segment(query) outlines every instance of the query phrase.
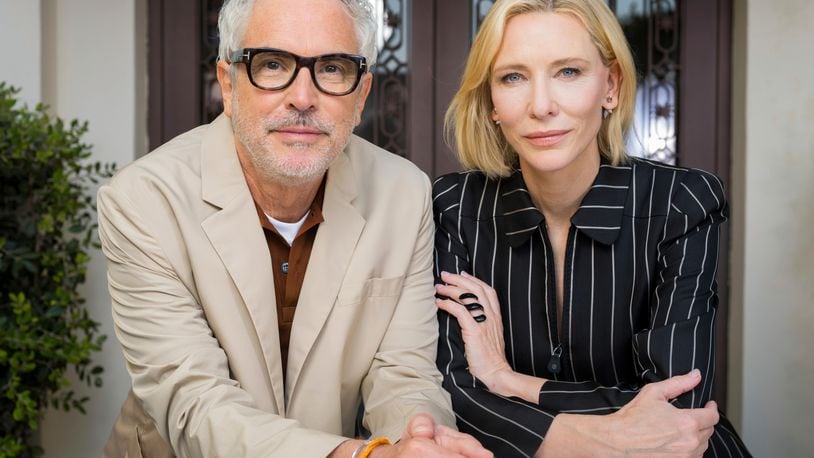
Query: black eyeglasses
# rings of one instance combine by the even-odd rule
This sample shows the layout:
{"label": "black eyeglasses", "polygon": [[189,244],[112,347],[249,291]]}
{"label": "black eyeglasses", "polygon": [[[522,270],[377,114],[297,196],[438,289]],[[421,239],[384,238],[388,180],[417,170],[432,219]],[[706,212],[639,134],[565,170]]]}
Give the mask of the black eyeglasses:
{"label": "black eyeglasses", "polygon": [[282,50],[271,48],[245,48],[232,54],[230,63],[245,63],[248,78],[255,87],[265,90],[280,90],[289,86],[296,78],[301,68],[305,67],[309,69],[312,80],[317,88],[322,92],[330,95],[339,96],[347,95],[355,90],[367,68],[366,58],[362,56],[340,53],[328,54],[312,57],[304,57]]}

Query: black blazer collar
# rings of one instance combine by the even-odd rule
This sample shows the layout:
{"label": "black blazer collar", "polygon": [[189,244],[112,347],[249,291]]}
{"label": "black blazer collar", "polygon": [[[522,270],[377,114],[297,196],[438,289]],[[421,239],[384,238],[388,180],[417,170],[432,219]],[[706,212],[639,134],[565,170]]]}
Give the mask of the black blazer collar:
{"label": "black blazer collar", "polygon": [[[612,244],[618,237],[620,230],[632,174],[630,165],[613,166],[603,157],[596,177],[591,187],[571,220],[572,224],[581,232],[590,238],[606,245]],[[504,234],[511,246],[518,247],[527,241],[531,236],[545,221],[542,213],[534,206],[520,171],[516,169],[509,177],[501,179],[498,216],[503,220]]]}

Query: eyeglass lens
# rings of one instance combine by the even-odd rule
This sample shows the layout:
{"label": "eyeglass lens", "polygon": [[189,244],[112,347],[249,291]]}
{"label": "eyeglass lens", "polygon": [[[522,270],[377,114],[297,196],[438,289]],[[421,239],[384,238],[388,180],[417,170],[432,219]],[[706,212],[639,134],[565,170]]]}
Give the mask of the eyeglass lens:
{"label": "eyeglass lens", "polygon": [[[264,51],[254,55],[251,64],[252,77],[257,85],[266,89],[277,89],[287,85],[293,79],[297,66],[295,57],[289,53],[277,51]],[[359,67],[357,63],[350,59],[339,56],[319,56],[314,64],[313,76],[318,87],[325,92],[339,94],[348,92],[356,83]]]}

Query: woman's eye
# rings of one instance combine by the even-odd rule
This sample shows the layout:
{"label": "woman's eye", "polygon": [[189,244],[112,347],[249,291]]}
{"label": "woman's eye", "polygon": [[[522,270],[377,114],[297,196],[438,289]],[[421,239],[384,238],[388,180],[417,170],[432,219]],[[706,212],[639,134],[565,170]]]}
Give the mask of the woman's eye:
{"label": "woman's eye", "polygon": [[580,74],[580,70],[575,68],[572,68],[568,67],[570,68],[565,68],[561,70],[560,69],[560,73],[563,77],[568,78],[573,78],[579,75]]}
{"label": "woman's eye", "polygon": [[516,73],[509,73],[501,78],[501,81],[508,83],[514,83],[518,82],[522,80],[522,76],[520,74]]}

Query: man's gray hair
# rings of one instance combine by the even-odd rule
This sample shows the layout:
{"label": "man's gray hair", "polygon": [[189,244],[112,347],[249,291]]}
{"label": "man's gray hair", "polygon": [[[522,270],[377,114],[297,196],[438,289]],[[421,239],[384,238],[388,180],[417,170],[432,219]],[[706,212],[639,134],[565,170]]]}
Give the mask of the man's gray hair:
{"label": "man's gray hair", "polygon": [[[226,0],[220,11],[218,23],[220,41],[219,46],[219,60],[229,61],[230,54],[241,49],[241,44],[246,33],[246,29],[255,0]],[[359,53],[367,59],[368,66],[371,67],[375,64],[377,27],[376,15],[369,0],[336,0],[343,4],[354,22],[358,42],[360,47]]]}

